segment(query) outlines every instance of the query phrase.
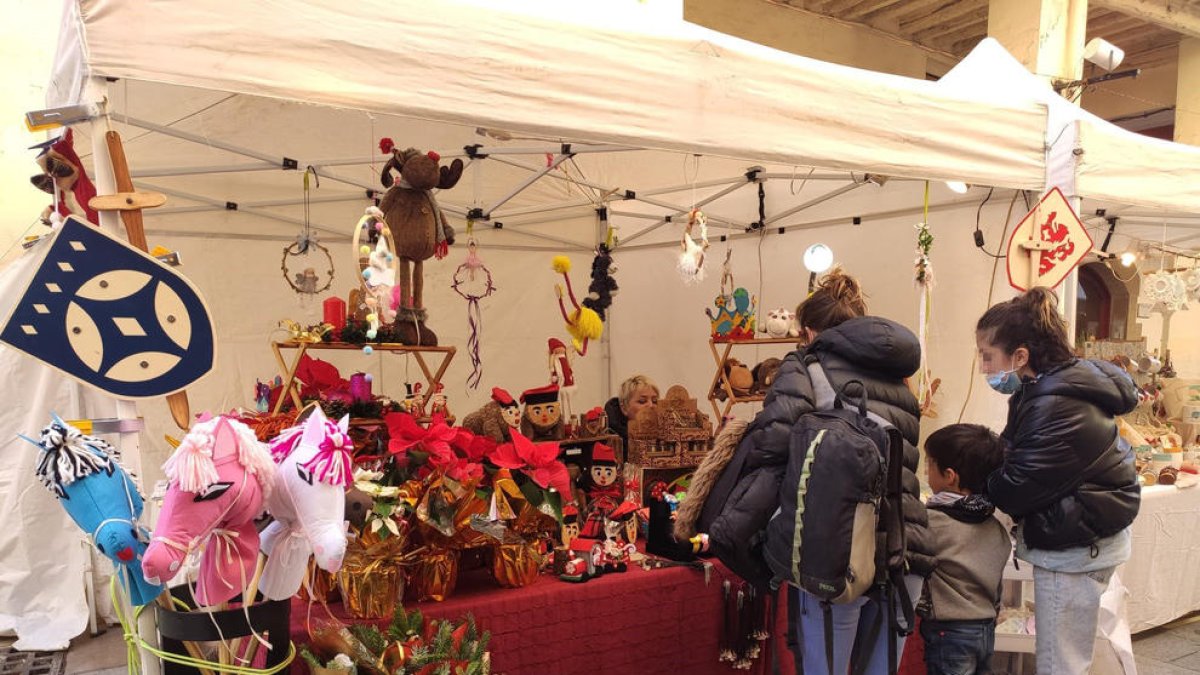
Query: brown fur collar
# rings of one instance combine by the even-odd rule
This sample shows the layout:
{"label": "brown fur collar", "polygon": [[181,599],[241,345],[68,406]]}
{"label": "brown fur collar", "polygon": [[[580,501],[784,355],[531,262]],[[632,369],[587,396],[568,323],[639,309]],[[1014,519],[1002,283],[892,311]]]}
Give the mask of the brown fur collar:
{"label": "brown fur collar", "polygon": [[707,453],[695,473],[685,498],[678,509],[674,526],[674,534],[677,540],[684,541],[695,535],[695,527],[706,499],[728,463],[732,458],[749,424],[743,420],[730,420],[715,439],[713,449]]}

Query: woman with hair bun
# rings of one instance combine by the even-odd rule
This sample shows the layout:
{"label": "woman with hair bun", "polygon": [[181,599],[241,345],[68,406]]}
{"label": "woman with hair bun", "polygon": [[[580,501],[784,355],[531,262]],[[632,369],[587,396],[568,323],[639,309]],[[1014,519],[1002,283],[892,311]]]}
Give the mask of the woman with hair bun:
{"label": "woman with hair bun", "polygon": [[[727,466],[736,466],[744,454],[744,462],[737,476],[721,467],[701,465],[688,494],[707,495],[694,530],[705,533],[721,559],[738,559],[737,569],[748,570],[764,567],[762,548],[767,522],[779,507],[778,488],[788,461],[792,428],[802,416],[817,411],[813,384],[805,361],[815,357],[835,392],[854,379],[865,386],[869,410],[902,432],[904,446],[902,507],[907,541],[905,587],[911,600],[920,597],[923,581],[935,568],[925,508],[919,497],[918,467],[919,403],[904,381],[920,367],[919,340],[910,330],[893,321],[868,315],[865,297],[857,280],[835,268],[797,309],[797,319],[805,345],[785,357],[761,411],[749,425]],[[883,600],[866,596],[849,603],[832,606],[833,672],[847,673],[857,635],[867,635],[886,610]],[[805,675],[828,673],[823,607],[817,598],[793,587],[791,603],[798,605],[797,630]],[[888,621],[884,621],[873,643],[860,646],[861,673],[887,673]],[[676,523],[676,535],[690,533],[691,523]],[[712,485],[697,485],[703,476],[719,476]],[[897,660],[903,648],[903,638],[898,643]]]}
{"label": "woman with hair bun", "polygon": [[1018,520],[1017,557],[1034,565],[1037,672],[1050,675],[1087,673],[1092,659],[1100,599],[1115,568],[1129,558],[1131,547],[1130,525],[1138,512],[1140,497],[1131,447],[1119,441],[1115,416],[1131,412],[1138,402],[1135,385],[1125,371],[1110,363],[1075,358],[1053,292],[1036,287],[1016,298],[993,306],[978,320],[976,336],[981,370],[994,390],[1009,396],[1008,422],[1001,436],[1007,444],[1003,465],[988,478],[987,495],[996,507]]}

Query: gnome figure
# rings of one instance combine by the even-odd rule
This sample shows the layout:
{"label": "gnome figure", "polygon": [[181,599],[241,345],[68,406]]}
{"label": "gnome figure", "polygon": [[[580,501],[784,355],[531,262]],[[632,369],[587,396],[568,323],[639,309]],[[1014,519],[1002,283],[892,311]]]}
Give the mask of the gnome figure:
{"label": "gnome figure", "polygon": [[552,385],[527,390],[522,393],[520,400],[524,407],[524,412],[521,424],[521,434],[536,442],[562,440],[564,433],[564,425],[559,402],[559,387]]}

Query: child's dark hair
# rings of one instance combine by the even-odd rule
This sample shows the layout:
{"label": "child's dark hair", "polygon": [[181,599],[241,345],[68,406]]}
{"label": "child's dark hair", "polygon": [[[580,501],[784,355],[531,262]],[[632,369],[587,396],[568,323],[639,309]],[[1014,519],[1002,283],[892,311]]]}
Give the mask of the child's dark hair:
{"label": "child's dark hair", "polygon": [[977,331],[985,332],[985,339],[999,347],[1009,354],[1021,347],[1027,348],[1030,354],[1030,366],[1036,373],[1042,373],[1057,365],[1071,360],[1074,356],[1068,337],[1066,323],[1057,311],[1057,297],[1047,288],[1035,287],[1014,299],[994,305],[986,311],[977,324]]}
{"label": "child's dark hair", "polygon": [[952,424],[937,430],[929,436],[925,443],[925,452],[937,465],[940,470],[954,469],[959,476],[959,485],[974,494],[985,492],[987,477],[1003,463],[1004,445],[1002,440],[988,428],[977,424]]}
{"label": "child's dark hair", "polygon": [[800,327],[819,332],[838,325],[847,320],[865,315],[867,311],[865,297],[857,280],[836,267],[821,279],[813,293],[796,308],[797,322]]}

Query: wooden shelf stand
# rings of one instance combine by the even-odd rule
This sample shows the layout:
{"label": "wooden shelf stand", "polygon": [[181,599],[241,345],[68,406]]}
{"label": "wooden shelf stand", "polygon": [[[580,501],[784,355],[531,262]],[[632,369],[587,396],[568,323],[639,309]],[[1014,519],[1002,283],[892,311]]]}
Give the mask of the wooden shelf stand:
{"label": "wooden shelf stand", "polygon": [[[298,410],[302,407],[299,392],[299,387],[295,386],[295,375],[304,355],[310,350],[361,351],[365,345],[360,345],[345,343],[314,343],[288,340],[283,342],[273,341],[271,345],[283,382],[283,389],[273,411],[274,415],[279,413],[287,396],[291,396],[293,402]],[[456,353],[456,346],[414,346],[397,343],[367,343],[376,351],[412,355],[424,375],[428,389],[426,395],[432,396]],[[441,354],[442,360],[436,370],[431,370],[425,358],[425,354]],[[297,350],[289,367],[282,352],[287,349]]]}
{"label": "wooden shelf stand", "polygon": [[[714,337],[709,340],[710,348],[716,367],[716,371],[708,389],[708,399],[711,404],[716,418],[714,423],[719,426],[735,404],[761,402],[765,400],[765,395],[736,396],[725,371],[725,366],[734,347],[741,345],[791,345],[796,348],[799,344],[799,338],[766,338],[747,340],[722,340]],[[726,395],[723,411],[718,400],[713,393],[719,384]]]}

